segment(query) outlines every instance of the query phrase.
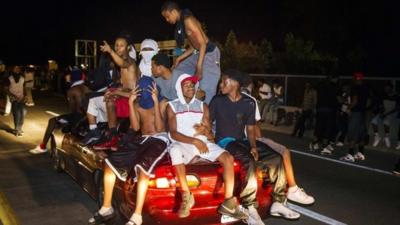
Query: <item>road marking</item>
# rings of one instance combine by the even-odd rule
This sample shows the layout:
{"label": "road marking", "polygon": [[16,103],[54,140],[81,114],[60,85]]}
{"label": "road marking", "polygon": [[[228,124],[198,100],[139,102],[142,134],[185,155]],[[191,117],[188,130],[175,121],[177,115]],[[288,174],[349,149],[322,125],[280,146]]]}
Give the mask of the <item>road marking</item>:
{"label": "road marking", "polygon": [[1,191],[0,193],[0,222],[5,225],[19,225],[19,222],[17,218],[15,213],[11,207],[5,196]]}
{"label": "road marking", "polygon": [[46,113],[52,115],[52,116],[56,116],[56,117],[61,115],[51,111],[45,111]]}
{"label": "road marking", "polygon": [[306,216],[324,223],[326,224],[333,225],[346,225],[346,224],[336,220],[320,214],[305,208],[289,203],[287,203],[289,208],[290,208]]}
{"label": "road marking", "polygon": [[313,154],[300,151],[291,149],[290,151],[295,153],[307,156],[324,160],[338,163],[354,167],[367,170],[370,171],[377,172],[383,174],[389,175],[393,175],[391,172],[383,170],[373,168],[365,166],[352,163],[344,161],[333,159],[326,157],[315,155]]}

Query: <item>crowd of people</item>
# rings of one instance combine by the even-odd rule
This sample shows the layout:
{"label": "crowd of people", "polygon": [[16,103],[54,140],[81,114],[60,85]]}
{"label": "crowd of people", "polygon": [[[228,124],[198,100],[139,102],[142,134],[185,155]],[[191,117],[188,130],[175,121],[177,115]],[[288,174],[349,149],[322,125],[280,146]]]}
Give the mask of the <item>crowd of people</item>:
{"label": "crowd of people", "polygon": [[[167,2],[162,6],[161,13],[167,22],[176,25],[175,36],[179,47],[183,48],[185,37],[189,40],[189,47],[172,63],[167,55],[160,53],[157,42],[151,39],[145,39],[141,44],[139,55],[142,56],[138,65],[133,56],[133,45],[131,36],[125,33],[117,36],[113,47],[106,42],[99,48],[102,52],[98,69],[85,73],[78,68],[73,68],[65,78],[69,85],[66,94],[70,109],[70,113],[50,119],[42,141],[36,148],[29,151],[33,154],[47,153],[46,145],[52,132],[57,128],[62,128],[63,132],[70,132],[82,137],[80,144],[91,148],[105,157],[104,178],[104,197],[102,207],[89,219],[88,224],[100,224],[114,217],[115,212],[111,204],[113,190],[116,179],[137,181],[137,195],[134,212],[126,225],[143,224],[142,211],[149,178],[153,173],[154,166],[169,157],[175,169],[182,198],[177,214],[181,218],[189,217],[191,208],[195,205],[195,196],[191,193],[186,180],[185,166],[199,157],[211,162],[218,161],[223,168],[225,199],[218,208],[218,213],[241,220],[245,220],[250,224],[264,224],[258,213],[256,196],[257,190],[256,171],[257,167],[268,173],[270,182],[274,183],[270,213],[275,216],[291,219],[298,219],[301,215],[287,206],[286,199],[305,205],[314,204],[314,198],[297,185],[289,150],[284,146],[268,138],[262,136],[258,124],[261,118],[258,108],[258,101],[246,92],[251,80],[248,74],[232,69],[221,74],[219,62],[220,54],[218,47],[208,39],[199,22],[188,9],[181,10],[175,2]],[[234,181],[233,160],[240,162],[241,192],[239,200],[233,195]],[[13,92],[10,84],[10,92],[17,96],[17,92]]]}
{"label": "crowd of people", "polygon": [[[217,161],[222,165],[225,194],[225,199],[218,208],[219,213],[256,225],[264,224],[257,211],[256,168],[266,170],[273,185],[271,215],[291,219],[298,219],[301,215],[287,206],[287,200],[305,205],[313,204],[315,200],[297,185],[289,150],[284,146],[262,135],[258,125],[266,119],[274,125],[279,122],[275,115],[279,105],[283,104],[283,87],[277,80],[271,88],[260,83],[258,100],[251,95],[250,89],[254,85],[249,75],[234,69],[220,73],[220,53],[217,45],[211,42],[203,30],[200,23],[188,9],[182,9],[174,2],[166,2],[161,9],[161,14],[167,22],[176,26],[175,35],[178,47],[184,48],[185,37],[189,40],[189,47],[172,63],[167,55],[160,53],[157,42],[151,39],[142,40],[139,54],[141,59],[137,65],[131,36],[126,33],[118,35],[112,47],[105,41],[100,48],[102,52],[98,69],[86,73],[78,68],[72,68],[65,77],[70,113],[50,119],[42,141],[31,153],[38,154],[47,152],[46,145],[54,129],[62,126],[63,132],[72,132],[82,137],[80,144],[91,148],[105,156],[104,179],[104,197],[102,207],[89,219],[88,224],[102,224],[116,215],[111,203],[114,185],[117,178],[123,181],[130,179],[137,180],[137,191],[135,209],[126,225],[139,225],[143,223],[142,212],[149,179],[155,166],[169,156],[175,169],[182,198],[177,214],[181,218],[189,217],[191,208],[195,205],[195,196],[191,193],[187,183],[185,166],[197,157],[213,162]],[[369,108],[368,101],[370,94],[367,86],[363,84],[363,74],[357,73],[354,77],[354,86],[344,85],[340,91],[337,77],[332,76],[314,88],[307,84],[305,91],[302,113],[295,127],[294,135],[303,136],[305,123],[316,110],[315,140],[310,144],[311,151],[322,149],[321,154],[331,154],[337,133],[341,134],[337,143],[338,147],[347,138],[349,153],[341,159],[348,161],[364,160],[364,146],[366,134],[365,113]],[[22,133],[24,105],[34,105],[31,95],[24,101],[24,94],[31,88],[32,75],[22,74],[17,66],[9,77],[9,94],[12,98],[16,135]],[[385,95],[373,121],[374,126],[383,120],[387,132],[398,111],[398,97],[388,83],[385,87]],[[233,160],[239,161],[242,186],[239,200],[233,196],[234,180]],[[377,132],[374,137],[374,143],[378,144],[381,139]],[[259,111],[269,113],[268,118],[263,118]],[[121,130],[124,124],[130,128]],[[391,145],[384,136],[385,144]]]}

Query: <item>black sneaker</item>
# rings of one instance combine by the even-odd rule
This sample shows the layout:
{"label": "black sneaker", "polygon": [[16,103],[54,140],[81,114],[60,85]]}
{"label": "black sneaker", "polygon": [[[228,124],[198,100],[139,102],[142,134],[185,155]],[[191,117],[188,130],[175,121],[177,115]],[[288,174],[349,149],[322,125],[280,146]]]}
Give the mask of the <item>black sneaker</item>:
{"label": "black sneaker", "polygon": [[223,203],[218,207],[218,212],[223,215],[225,215],[241,220],[247,220],[249,216],[242,211],[241,211],[235,197],[233,197],[229,199],[225,199]]}
{"label": "black sneaker", "polygon": [[95,213],[92,218],[89,219],[88,224],[89,225],[97,225],[104,224],[106,222],[112,220],[116,215],[114,210],[111,214],[103,216],[98,212]]}
{"label": "black sneaker", "polygon": [[102,133],[99,129],[95,128],[97,129],[91,130],[89,131],[83,139],[82,138],[81,144],[85,146],[96,141],[100,139],[102,135]]}

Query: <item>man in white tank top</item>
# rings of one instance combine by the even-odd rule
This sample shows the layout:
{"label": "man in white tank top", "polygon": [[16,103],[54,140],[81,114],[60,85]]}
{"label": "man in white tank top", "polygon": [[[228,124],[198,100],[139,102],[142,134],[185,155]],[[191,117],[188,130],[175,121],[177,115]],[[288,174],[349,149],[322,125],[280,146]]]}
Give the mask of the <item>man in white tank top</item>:
{"label": "man in white tank top", "polygon": [[24,117],[26,113],[25,111],[24,104],[24,78],[21,73],[21,70],[19,66],[15,66],[12,72],[8,78],[9,82],[8,94],[9,94],[12,104],[12,111],[14,122],[14,124],[15,128],[14,133],[17,137],[21,137],[23,132],[22,128],[24,121]]}
{"label": "man in white tank top", "polygon": [[211,162],[218,161],[222,164],[224,170],[223,177],[224,175],[225,198],[224,202],[219,206],[218,211],[221,214],[230,216],[239,219],[247,219],[247,215],[240,211],[236,198],[233,195],[234,182],[233,157],[226,151],[214,143],[210,123],[208,106],[201,101],[195,98],[195,93],[198,86],[198,77],[186,74],[182,74],[178,79],[175,86],[176,87],[178,99],[169,102],[169,106],[167,109],[167,113],[170,136],[173,142],[169,148],[172,164],[175,166],[182,193],[182,202],[178,211],[179,218],[189,217],[191,209],[195,203],[193,194],[189,190],[186,179],[185,165],[190,163],[196,157],[203,158]]}

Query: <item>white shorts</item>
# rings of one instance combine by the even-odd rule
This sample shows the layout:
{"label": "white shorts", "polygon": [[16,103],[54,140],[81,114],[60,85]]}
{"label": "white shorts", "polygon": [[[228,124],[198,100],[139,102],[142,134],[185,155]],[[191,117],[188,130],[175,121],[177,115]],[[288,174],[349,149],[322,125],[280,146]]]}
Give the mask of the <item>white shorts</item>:
{"label": "white shorts", "polygon": [[106,122],[108,121],[107,117],[106,104],[104,101],[104,96],[97,96],[99,97],[94,97],[89,99],[89,102],[87,112],[88,113],[96,117],[96,122],[98,123],[102,122]]}
{"label": "white shorts", "polygon": [[197,156],[210,161],[211,162],[215,162],[220,155],[226,151],[217,145],[217,144],[209,142],[206,142],[209,152],[204,154],[201,154],[195,146],[195,145],[178,142],[175,142],[170,145],[169,150],[170,158],[171,156],[172,165],[185,164],[190,164],[191,160]]}

